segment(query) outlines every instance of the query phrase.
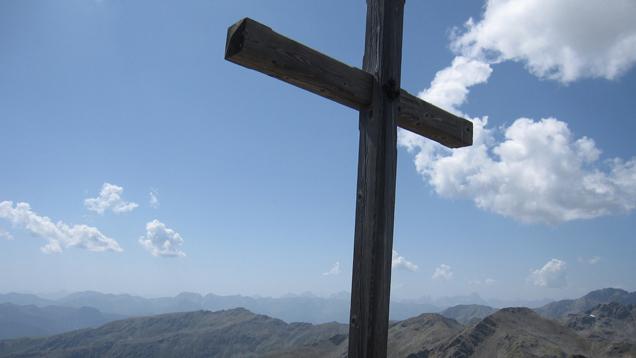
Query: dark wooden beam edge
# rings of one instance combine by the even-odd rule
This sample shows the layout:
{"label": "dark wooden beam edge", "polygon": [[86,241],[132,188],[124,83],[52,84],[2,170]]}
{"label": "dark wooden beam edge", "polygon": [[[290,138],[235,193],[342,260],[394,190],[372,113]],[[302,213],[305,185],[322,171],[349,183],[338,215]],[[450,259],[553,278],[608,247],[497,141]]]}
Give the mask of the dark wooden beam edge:
{"label": "dark wooden beam edge", "polygon": [[421,99],[401,89],[400,100],[398,111],[398,126],[405,129],[430,139],[450,148],[457,148],[469,146],[473,145],[473,123],[465,119],[452,114]]}
{"label": "dark wooden beam edge", "polygon": [[[234,63],[268,75],[357,110],[371,102],[372,94],[373,76],[365,71],[345,64],[275,32],[270,28],[251,19],[244,18],[229,28],[226,42],[225,59]],[[457,148],[473,145],[473,126],[472,122],[452,114],[412,95],[402,89],[399,98],[398,126],[435,141],[450,148]]]}
{"label": "dark wooden beam edge", "polygon": [[225,59],[248,68],[261,72],[352,108],[359,109],[361,105],[367,104],[371,101],[372,79],[365,71],[358,70],[308,47],[275,32],[268,27],[248,18],[244,18],[229,28],[226,46]]}

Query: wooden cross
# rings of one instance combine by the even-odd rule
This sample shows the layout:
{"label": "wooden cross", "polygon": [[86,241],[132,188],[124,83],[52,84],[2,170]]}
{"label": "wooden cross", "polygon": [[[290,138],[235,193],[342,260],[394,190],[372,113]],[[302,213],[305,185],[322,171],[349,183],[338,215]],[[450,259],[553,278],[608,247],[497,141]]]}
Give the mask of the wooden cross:
{"label": "wooden cross", "polygon": [[351,307],[348,358],[386,358],[388,333],[397,156],[397,125],[452,148],[472,145],[472,123],[436,107],[400,89],[402,34],[404,0],[367,0],[367,14],[365,48],[362,70],[347,65],[281,35],[253,20],[246,18],[228,28],[225,59],[248,68],[253,69],[358,110],[360,135]]}

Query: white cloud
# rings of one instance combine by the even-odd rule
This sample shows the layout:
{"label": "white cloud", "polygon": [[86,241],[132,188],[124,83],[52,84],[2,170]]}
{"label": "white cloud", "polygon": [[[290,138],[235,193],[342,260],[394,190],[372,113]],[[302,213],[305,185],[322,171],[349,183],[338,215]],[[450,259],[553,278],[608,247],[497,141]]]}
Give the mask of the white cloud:
{"label": "white cloud", "polygon": [[565,262],[557,259],[553,259],[545,265],[542,269],[534,271],[530,276],[529,279],[534,285],[551,288],[564,288],[567,284],[567,266]]}
{"label": "white cloud", "polygon": [[636,58],[636,2],[632,0],[613,0],[609,1],[587,0],[488,0],[482,19],[476,23],[472,18],[466,23],[464,32],[457,30],[451,47],[457,52],[469,57],[492,63],[510,60],[523,62],[530,72],[539,77],[553,79],[566,83],[585,77],[603,77],[609,79],[615,79],[632,67]]}
{"label": "white cloud", "polygon": [[13,240],[13,236],[10,233],[3,229],[0,229],[0,238],[3,238],[9,240]]}
{"label": "white cloud", "polygon": [[28,203],[18,203],[14,209],[12,201],[5,201],[0,204],[0,218],[8,219],[15,226],[20,226],[24,228],[34,237],[42,237],[48,240],[49,244],[40,249],[45,253],[60,252],[65,248],[72,247],[87,249],[93,251],[123,251],[116,241],[101,234],[98,229],[84,225],[75,225],[71,227],[61,221],[54,225],[48,217],[42,217],[31,211],[30,207]]}
{"label": "white cloud", "polygon": [[85,206],[87,206],[89,210],[95,211],[102,215],[105,210],[111,209],[116,213],[120,213],[130,211],[137,207],[138,204],[130,202],[126,202],[120,197],[123,193],[123,188],[118,186],[107,183],[104,183],[99,198],[89,198],[84,201]]}
{"label": "white cloud", "polygon": [[492,130],[486,128],[487,118],[482,119],[476,118],[474,122],[474,143],[471,147],[449,150],[431,141],[424,141],[405,131],[400,132],[399,143],[415,154],[416,168],[440,196],[448,198],[465,198],[474,200],[477,206],[525,223],[545,222],[555,225],[566,221],[591,218],[630,211],[636,206],[636,158],[626,162],[619,159],[599,163],[600,150],[596,148],[593,140],[586,137],[574,139],[566,123],[550,118],[536,122],[525,118],[518,119],[509,127],[503,129],[505,139],[499,143],[495,141]]}
{"label": "white cloud", "polygon": [[326,272],[322,274],[326,276],[331,275],[337,275],[341,273],[340,264],[339,262],[336,262],[332,268],[327,272]]}
{"label": "white cloud", "polygon": [[408,261],[403,257],[398,255],[398,253],[394,250],[393,249],[392,256],[392,268],[409,271],[411,272],[415,272],[418,270],[418,266]]}
{"label": "white cloud", "polygon": [[179,234],[170,229],[167,229],[165,225],[157,220],[155,220],[146,224],[147,236],[139,238],[139,243],[150,252],[153,256],[174,257],[185,257],[186,254],[177,248],[183,244],[183,240]]}
{"label": "white cloud", "polygon": [[452,269],[448,266],[444,264],[443,263],[440,267],[435,270],[435,272],[432,277],[435,280],[449,280],[453,278],[453,273],[449,270]]}
{"label": "white cloud", "polygon": [[158,196],[157,190],[152,189],[150,193],[150,205],[152,208],[156,208],[160,205],[159,204],[157,197],[157,194]]}
{"label": "white cloud", "polygon": [[[487,285],[493,285],[497,283],[497,281],[493,279],[487,278],[484,283]],[[469,280],[468,284],[473,284],[477,285],[482,283],[482,281],[477,279],[474,279],[470,281]]]}
{"label": "white cloud", "polygon": [[[505,137],[503,141],[495,141],[495,129],[487,128],[487,117],[472,119],[474,126],[473,146],[450,151],[438,144],[407,131],[399,130],[399,143],[414,154],[417,170],[441,197],[473,199],[478,207],[527,223],[545,222],[554,225],[567,221],[628,212],[636,208],[636,157],[626,161],[617,159],[599,162],[601,152],[590,137],[573,138],[567,124],[552,118],[536,120],[521,118],[501,130]],[[471,19],[463,32],[457,31],[451,47],[459,54],[449,67],[438,72],[429,89],[420,93],[421,98],[450,111],[461,114],[457,107],[464,103],[470,86],[487,81],[492,70],[489,64],[508,60],[523,61],[529,70],[539,77],[554,79],[567,83],[585,77],[616,78],[629,69],[636,59],[636,0],[614,0],[607,2],[592,0],[488,0],[482,20],[477,23]]]}
{"label": "white cloud", "polygon": [[582,264],[588,264],[592,265],[597,263],[601,261],[601,258],[597,256],[593,257],[595,258],[589,259],[584,259],[580,257],[577,258],[577,261]]}
{"label": "white cloud", "polygon": [[457,56],[453,61],[450,67],[445,68],[437,73],[429,88],[419,93],[418,96],[424,100],[433,104],[439,107],[455,113],[461,115],[457,107],[464,103],[469,92],[468,87],[481,83],[485,83],[493,71],[487,63],[461,56]]}

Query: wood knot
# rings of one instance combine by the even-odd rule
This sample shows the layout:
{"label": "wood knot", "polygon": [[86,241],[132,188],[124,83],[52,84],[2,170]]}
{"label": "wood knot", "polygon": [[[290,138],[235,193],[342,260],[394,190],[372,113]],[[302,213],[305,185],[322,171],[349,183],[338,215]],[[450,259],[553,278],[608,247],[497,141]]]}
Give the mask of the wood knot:
{"label": "wood knot", "polygon": [[359,325],[358,324],[357,316],[356,315],[352,315],[351,318],[351,322],[350,320],[351,325],[352,325],[356,328],[358,328]]}
{"label": "wood knot", "polygon": [[400,88],[399,88],[395,79],[391,78],[388,82],[383,85],[382,88],[386,94],[390,102],[392,102],[400,96]]}

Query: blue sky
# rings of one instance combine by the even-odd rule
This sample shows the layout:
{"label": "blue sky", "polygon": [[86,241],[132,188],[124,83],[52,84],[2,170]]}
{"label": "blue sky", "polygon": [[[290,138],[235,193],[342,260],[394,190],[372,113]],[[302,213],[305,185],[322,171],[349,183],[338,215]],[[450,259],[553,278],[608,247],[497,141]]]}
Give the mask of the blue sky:
{"label": "blue sky", "polygon": [[[185,292],[274,296],[310,291],[325,295],[350,290],[358,148],[358,117],[355,111],[223,59],[227,27],[244,17],[251,17],[278,32],[351,65],[362,67],[366,2],[261,0],[180,1],[67,0],[33,1],[4,0],[0,6],[0,292],[94,291],[159,296]],[[399,299],[477,294],[485,298],[514,299],[573,298],[606,286],[636,291],[636,219],[635,105],[636,81],[636,0],[558,0],[407,1],[405,11],[402,88],[475,122],[475,146],[452,152],[402,131],[399,136],[392,298]]]}

